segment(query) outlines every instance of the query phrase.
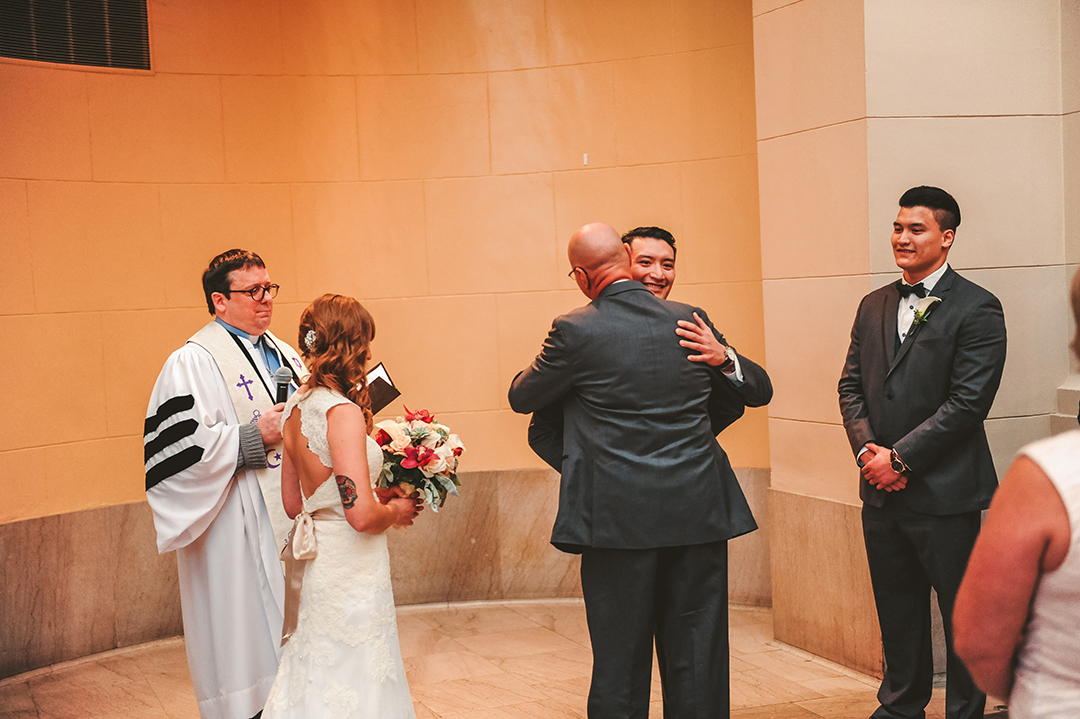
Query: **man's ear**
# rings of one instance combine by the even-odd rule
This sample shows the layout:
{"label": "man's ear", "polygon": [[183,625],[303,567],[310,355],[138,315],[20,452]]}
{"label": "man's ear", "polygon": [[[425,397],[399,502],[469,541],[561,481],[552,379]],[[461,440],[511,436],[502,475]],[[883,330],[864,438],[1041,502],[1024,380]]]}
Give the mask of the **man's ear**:
{"label": "man's ear", "polygon": [[226,304],[226,299],[223,293],[219,292],[213,292],[211,295],[211,301],[215,309],[215,314],[220,315],[224,312]]}
{"label": "man's ear", "polygon": [[945,230],[942,234],[942,246],[948,249],[952,246],[954,240],[955,234],[955,230],[949,229],[951,230]]}

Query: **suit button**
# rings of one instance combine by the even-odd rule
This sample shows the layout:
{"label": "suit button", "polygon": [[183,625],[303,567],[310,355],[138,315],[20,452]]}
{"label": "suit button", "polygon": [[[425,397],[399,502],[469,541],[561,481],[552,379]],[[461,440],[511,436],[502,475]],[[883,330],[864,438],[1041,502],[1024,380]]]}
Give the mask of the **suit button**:
{"label": "suit button", "polygon": [[886,392],[886,398],[890,400],[893,399],[893,393],[891,390]]}

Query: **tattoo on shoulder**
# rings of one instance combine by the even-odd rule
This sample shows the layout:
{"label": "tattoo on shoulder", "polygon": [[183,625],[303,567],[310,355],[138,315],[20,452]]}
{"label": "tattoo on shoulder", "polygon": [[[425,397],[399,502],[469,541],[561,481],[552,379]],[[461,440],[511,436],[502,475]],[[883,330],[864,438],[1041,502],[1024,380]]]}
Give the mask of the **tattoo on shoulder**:
{"label": "tattoo on shoulder", "polygon": [[357,499],[357,492],[354,481],[349,477],[345,475],[336,475],[336,481],[343,507],[348,510],[353,507]]}

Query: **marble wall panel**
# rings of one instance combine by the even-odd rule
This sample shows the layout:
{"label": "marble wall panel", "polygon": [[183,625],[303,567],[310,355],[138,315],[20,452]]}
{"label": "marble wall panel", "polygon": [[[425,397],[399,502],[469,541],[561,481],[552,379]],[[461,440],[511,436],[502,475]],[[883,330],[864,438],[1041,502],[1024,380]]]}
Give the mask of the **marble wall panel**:
{"label": "marble wall panel", "polygon": [[501,472],[498,485],[499,517],[500,522],[499,545],[501,581],[504,596],[509,598],[581,597],[580,570],[580,558],[560,551],[550,544],[551,533],[558,509],[559,475],[553,469]]}
{"label": "marble wall panel", "polygon": [[769,469],[747,468],[736,468],[736,475],[758,525],[756,531],[731,540],[728,545],[728,580],[729,602],[736,604],[759,606],[771,606],[772,600],[770,554],[770,515],[768,510],[770,475]]}
{"label": "marble wall panel", "polygon": [[770,531],[774,632],[776,639],[865,673],[881,677],[882,661],[879,631],[862,536],[860,507],[774,489],[770,493]]}
{"label": "marble wall panel", "polygon": [[[183,633],[175,557],[157,554],[151,513],[144,501],[0,525],[0,625],[0,678],[94,653]],[[427,510],[412,528],[388,532],[396,603],[400,605],[477,600],[580,596],[579,557],[556,551],[549,542],[559,491],[558,475],[549,469],[461,473],[462,496],[450,498],[438,515]],[[729,597],[733,603],[766,606],[770,603],[768,469],[739,469],[735,470],[761,529],[730,542]]]}
{"label": "marble wall panel", "polygon": [[395,600],[397,604],[415,604],[458,601],[480,597],[502,599],[499,543],[501,524],[499,513],[499,473],[495,472],[460,473],[459,478],[464,488],[459,497],[449,497],[446,504],[437,514],[426,509],[412,527],[402,530],[389,530],[388,536]]}
{"label": "marble wall panel", "polygon": [[123,646],[180,634],[181,623],[175,557],[157,555],[149,507],[140,502],[0,525],[0,616],[0,677]]}

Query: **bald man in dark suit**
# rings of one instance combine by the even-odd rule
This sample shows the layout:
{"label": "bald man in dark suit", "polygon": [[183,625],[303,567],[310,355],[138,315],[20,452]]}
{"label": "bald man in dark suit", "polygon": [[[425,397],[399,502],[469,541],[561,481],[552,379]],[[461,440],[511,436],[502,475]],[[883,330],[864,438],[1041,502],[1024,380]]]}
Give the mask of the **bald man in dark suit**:
{"label": "bald man in dark suit", "polygon": [[556,319],[539,356],[514,379],[508,396],[513,410],[530,414],[561,399],[564,424],[559,508],[551,542],[561,550],[581,553],[581,576],[594,659],[588,706],[589,719],[646,719],[649,708],[653,641],[659,658],[666,716],[695,719],[729,717],[727,610],[727,540],[757,528],[725,453],[715,440],[707,407],[716,382],[726,381],[704,363],[688,361],[689,350],[679,346],[674,330],[679,319],[693,323],[695,311],[708,324],[703,310],[657,298],[630,276],[629,250],[611,227],[597,223],[580,228],[571,239],[568,253],[577,285],[592,302]]}

